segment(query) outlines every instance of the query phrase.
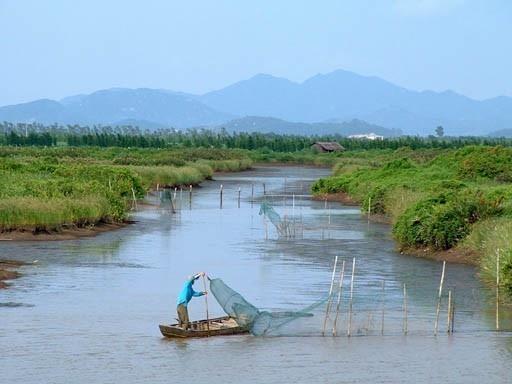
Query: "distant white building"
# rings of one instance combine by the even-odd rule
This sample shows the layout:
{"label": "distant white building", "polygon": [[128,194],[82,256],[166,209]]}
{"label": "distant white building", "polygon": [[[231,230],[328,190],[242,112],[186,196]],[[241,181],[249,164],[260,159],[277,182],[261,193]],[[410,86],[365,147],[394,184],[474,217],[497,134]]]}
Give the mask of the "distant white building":
{"label": "distant white building", "polygon": [[378,140],[383,140],[384,138],[384,136],[378,135],[374,133],[364,133],[366,134],[361,134],[349,135],[348,138],[359,139]]}

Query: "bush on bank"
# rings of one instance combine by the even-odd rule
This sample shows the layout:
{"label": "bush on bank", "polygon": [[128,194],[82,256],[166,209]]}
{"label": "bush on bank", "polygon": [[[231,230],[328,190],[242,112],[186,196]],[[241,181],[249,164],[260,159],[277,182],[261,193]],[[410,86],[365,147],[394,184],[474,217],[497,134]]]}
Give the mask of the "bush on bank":
{"label": "bush on bank", "polygon": [[[333,168],[333,176],[319,180],[312,186],[313,194],[345,192],[361,204],[363,211],[388,216],[393,225],[393,234],[401,248],[430,248],[436,250],[444,250],[456,247],[465,247],[478,252],[481,256],[481,274],[494,281],[496,273],[496,250],[500,249],[504,257],[500,265],[500,275],[503,286],[512,291],[512,152],[511,148],[478,146],[470,146],[455,150],[411,150],[406,148],[380,153],[347,153]],[[499,220],[492,230],[485,225],[491,220]]]}

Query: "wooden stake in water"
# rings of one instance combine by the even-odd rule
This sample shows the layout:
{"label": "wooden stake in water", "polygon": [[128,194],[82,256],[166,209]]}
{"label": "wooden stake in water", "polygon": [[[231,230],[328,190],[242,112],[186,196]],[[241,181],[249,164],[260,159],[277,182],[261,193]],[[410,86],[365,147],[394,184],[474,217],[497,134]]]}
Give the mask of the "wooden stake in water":
{"label": "wooden stake in water", "polygon": [[404,282],[403,287],[403,317],[404,315],[403,322],[403,329],[404,335],[407,335],[408,331],[408,320],[407,301],[407,296],[406,285]]}
{"label": "wooden stake in water", "polygon": [[135,192],[133,186],[131,189],[132,193],[133,201],[132,209],[137,209],[137,204]]}
{"label": "wooden stake in water", "polygon": [[455,332],[454,331],[454,326],[455,308],[455,301],[454,297],[452,297],[451,314],[451,333]]}
{"label": "wooden stake in water", "polygon": [[184,187],[180,186],[180,209],[182,209],[183,197],[183,188]]}
{"label": "wooden stake in water", "polygon": [[452,307],[452,293],[450,289],[448,292],[448,301],[447,320],[447,333],[450,333],[451,329],[451,325]]}
{"label": "wooden stake in water", "polygon": [[193,188],[191,184],[189,187],[189,209],[191,209],[192,205],[192,188]]}
{"label": "wooden stake in water", "polygon": [[328,296],[327,300],[326,309],[323,326],[322,331],[322,336],[324,336],[331,305],[331,301],[333,289],[336,270],[338,258],[338,256],[335,257],[335,258],[333,270],[331,278],[331,282]]}
{"label": "wooden stake in water", "polygon": [[352,271],[350,287],[349,311],[348,325],[347,330],[347,336],[351,336],[352,315],[353,297],[353,288],[354,284],[355,266],[356,260],[357,259],[353,258]]}
{"label": "wooden stake in water", "polygon": [[498,331],[500,326],[499,321],[499,295],[500,275],[500,251],[501,250],[497,249],[496,260],[496,330]]}
{"label": "wooden stake in water", "polygon": [[251,202],[255,201],[254,200],[254,185],[252,182],[251,187]]}
{"label": "wooden stake in water", "polygon": [[240,208],[241,192],[241,187],[239,187],[238,190],[238,208]]}
{"label": "wooden stake in water", "polygon": [[204,294],[205,300],[206,311],[207,329],[207,335],[209,338],[210,334],[209,313],[207,293],[205,276],[204,273],[202,277],[203,279],[203,283],[205,295]]}
{"label": "wooden stake in water", "polygon": [[383,280],[382,283],[382,299],[381,306],[382,304],[381,313],[381,335],[384,335],[384,328],[385,310],[385,280]]}
{"label": "wooden stake in water", "polygon": [[345,264],[345,260],[343,260],[342,263],[341,272],[338,289],[338,296],[337,300],[336,313],[333,325],[333,336],[336,336],[337,332],[337,323],[341,306],[342,293],[343,287],[344,276]]}
{"label": "wooden stake in water", "polygon": [[223,205],[223,186],[221,183],[220,188],[220,209],[222,209]]}
{"label": "wooden stake in water", "polygon": [[266,185],[267,184],[263,183],[263,195],[266,195]]}
{"label": "wooden stake in water", "polygon": [[439,316],[441,307],[442,292],[445,274],[446,261],[443,261],[443,265],[441,277],[438,294],[438,298],[436,312],[435,323],[435,327],[434,334],[437,335],[438,329]]}
{"label": "wooden stake in water", "polygon": [[368,219],[370,218],[371,212],[371,196],[369,197],[368,208]]}

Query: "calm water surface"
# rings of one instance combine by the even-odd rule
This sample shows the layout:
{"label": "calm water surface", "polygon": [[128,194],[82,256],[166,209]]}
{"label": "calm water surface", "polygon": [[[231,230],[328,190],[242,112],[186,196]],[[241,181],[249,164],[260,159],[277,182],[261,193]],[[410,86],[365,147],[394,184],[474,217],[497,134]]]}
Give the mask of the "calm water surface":
{"label": "calm water surface", "polygon": [[[512,334],[491,332],[495,324],[493,294],[480,284],[472,267],[448,264],[445,288],[453,290],[456,303],[455,335],[446,335],[446,296],[440,316],[438,337],[433,335],[437,287],[441,270],[440,263],[405,256],[395,253],[389,226],[367,222],[356,208],[311,201],[307,198],[289,198],[266,196],[281,215],[295,220],[297,237],[292,240],[279,240],[274,229],[258,215],[264,182],[268,194],[307,194],[311,180],[329,174],[328,170],[293,167],[288,168],[266,167],[247,172],[218,177],[195,190],[190,208],[187,193],[177,194],[179,213],[171,214],[167,205],[151,207],[135,214],[137,224],[92,238],[71,241],[0,244],[0,257],[38,263],[22,268],[23,277],[13,282],[9,290],[0,291],[0,381],[7,383],[240,383],[412,383],[510,383],[512,373]],[[347,338],[348,264],[337,337],[321,337],[324,306],[317,310],[314,317],[291,323],[275,332],[275,337],[236,336],[221,338],[175,341],[163,339],[158,331],[158,323],[175,321],[175,297],[187,275],[202,270],[222,279],[258,307],[268,310],[290,310],[303,308],[321,299],[328,292],[334,255],[351,263],[352,257],[357,257],[353,308],[352,337]],[[204,299],[192,300],[189,309],[192,319],[204,318]],[[403,335],[403,283],[408,291],[408,336]],[[501,327],[512,329],[509,315],[501,313]],[[210,296],[210,313],[221,316],[222,312]],[[224,205],[219,210],[219,184],[224,184]],[[239,186],[242,198],[238,209],[237,196]],[[251,203],[251,185],[257,202]],[[384,310],[384,336],[380,335]],[[329,322],[328,335],[333,332]]]}

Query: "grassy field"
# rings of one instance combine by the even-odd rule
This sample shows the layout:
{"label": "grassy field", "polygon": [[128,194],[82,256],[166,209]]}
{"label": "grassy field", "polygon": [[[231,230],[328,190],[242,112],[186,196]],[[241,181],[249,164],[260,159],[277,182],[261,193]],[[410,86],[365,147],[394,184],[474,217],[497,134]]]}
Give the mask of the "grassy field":
{"label": "grassy field", "polygon": [[244,151],[212,149],[162,150],[155,149],[85,148],[26,148],[0,147],[0,232],[18,231],[45,232],[58,231],[64,227],[82,227],[103,223],[122,222],[126,217],[130,202],[135,194],[135,198],[142,198],[148,190],[159,184],[161,186],[173,186],[195,184],[212,177],[215,171],[239,171],[251,167],[252,161]]}
{"label": "grassy field", "polygon": [[317,181],[312,188],[315,194],[346,194],[361,204],[363,211],[385,216],[393,225],[393,234],[402,250],[427,249],[434,252],[447,250],[464,251],[478,255],[482,278],[491,281],[496,281],[496,254],[500,253],[500,279],[504,288],[512,294],[512,149],[502,147],[469,146],[459,149],[407,149],[345,152],[333,168],[333,176]]}

